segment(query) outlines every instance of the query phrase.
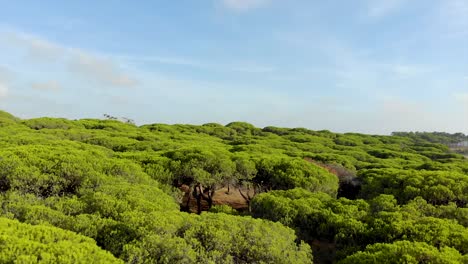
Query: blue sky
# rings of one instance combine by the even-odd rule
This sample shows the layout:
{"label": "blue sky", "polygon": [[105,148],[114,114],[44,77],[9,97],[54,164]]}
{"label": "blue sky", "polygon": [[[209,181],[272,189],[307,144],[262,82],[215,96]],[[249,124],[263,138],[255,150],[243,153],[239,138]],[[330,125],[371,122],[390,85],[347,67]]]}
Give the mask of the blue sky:
{"label": "blue sky", "polygon": [[0,108],[23,118],[50,116],[71,118],[100,117],[105,113],[134,119],[139,123],[184,123],[201,124],[209,122],[226,123],[239,120],[246,121],[261,127],[269,125],[351,132],[387,134],[393,131],[443,131],[468,133],[468,0],[355,0],[351,1],[279,0],[264,0],[92,1],[17,1],[0,2]]}

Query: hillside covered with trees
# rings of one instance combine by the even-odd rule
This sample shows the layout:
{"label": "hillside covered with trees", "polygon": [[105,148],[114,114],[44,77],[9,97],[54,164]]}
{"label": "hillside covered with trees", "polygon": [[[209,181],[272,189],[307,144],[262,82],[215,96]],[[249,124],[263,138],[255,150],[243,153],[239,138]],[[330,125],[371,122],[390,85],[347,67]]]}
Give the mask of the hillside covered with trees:
{"label": "hillside covered with trees", "polygon": [[[340,134],[327,131],[314,131],[302,128],[257,127],[240,121],[228,124],[180,125],[153,124],[140,126],[110,118],[71,120],[47,117],[23,120],[0,110],[0,263],[159,263],[468,263],[468,159],[454,152],[443,142],[408,133],[395,133],[391,136],[366,135],[353,133]],[[233,209],[228,200],[232,195],[243,201]]]}
{"label": "hillside covered with trees", "polygon": [[393,132],[392,135],[397,136],[409,137],[416,140],[427,141],[434,143],[438,143],[443,144],[449,146],[452,151],[457,153],[462,154],[468,157],[468,136],[462,133],[458,133],[452,134],[444,132]]}

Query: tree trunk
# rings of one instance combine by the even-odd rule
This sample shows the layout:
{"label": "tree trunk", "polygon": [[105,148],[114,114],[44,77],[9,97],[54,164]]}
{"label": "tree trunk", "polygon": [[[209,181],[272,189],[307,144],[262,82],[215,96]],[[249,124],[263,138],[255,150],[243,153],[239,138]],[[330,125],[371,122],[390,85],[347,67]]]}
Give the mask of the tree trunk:
{"label": "tree trunk", "polygon": [[251,212],[251,208],[250,203],[252,198],[249,193],[250,192],[250,188],[247,189],[247,193],[246,194],[242,193],[241,189],[239,187],[239,192],[242,197],[243,197],[246,202],[247,203],[249,212]]}
{"label": "tree trunk", "polygon": [[197,214],[199,214],[200,216],[201,212],[201,196],[199,195],[196,197],[197,201]]}
{"label": "tree trunk", "polygon": [[210,187],[205,190],[204,190],[200,188],[200,193],[203,199],[207,201],[209,209],[211,209],[213,205],[213,199],[215,192],[215,188],[214,186],[210,186]]}
{"label": "tree trunk", "polygon": [[[188,195],[184,210],[185,210],[185,211],[190,213],[190,203],[192,195],[192,188],[193,187],[189,186]],[[186,195],[185,193],[184,195]]]}
{"label": "tree trunk", "polygon": [[215,189],[214,187],[209,191],[208,196],[209,199],[208,200],[209,209],[211,209],[213,205],[213,198],[215,194]]}
{"label": "tree trunk", "polygon": [[201,214],[201,204],[202,198],[201,189],[200,185],[196,185],[194,189],[193,194],[195,196],[197,203],[197,214]]}

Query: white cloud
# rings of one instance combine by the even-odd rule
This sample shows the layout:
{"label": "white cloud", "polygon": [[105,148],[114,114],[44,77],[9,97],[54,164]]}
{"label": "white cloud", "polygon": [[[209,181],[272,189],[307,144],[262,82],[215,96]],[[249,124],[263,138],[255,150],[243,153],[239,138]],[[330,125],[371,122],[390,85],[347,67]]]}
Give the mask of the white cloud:
{"label": "white cloud", "polygon": [[65,55],[66,50],[67,49],[59,45],[53,43],[47,40],[36,37],[28,34],[11,31],[6,32],[1,32],[0,39],[5,43],[10,45],[11,47],[24,49],[26,58],[33,61],[38,62],[48,62],[55,61],[61,58]]}
{"label": "white cloud", "polygon": [[105,85],[117,86],[124,87],[132,87],[137,85],[138,81],[122,71],[114,62],[109,59],[104,58],[93,55],[80,51],[74,53],[72,59],[68,63],[69,68],[72,73],[79,75],[87,79],[93,80]]}
{"label": "white cloud", "polygon": [[381,18],[386,16],[396,11],[404,4],[405,4],[406,0],[369,0],[368,3],[368,16],[372,18]]}
{"label": "white cloud", "polygon": [[255,64],[250,65],[246,64],[247,65],[238,66],[231,69],[234,71],[249,73],[264,73],[273,72],[274,70],[274,68],[269,66],[253,65]]}
{"label": "white cloud", "polygon": [[52,43],[45,40],[35,38],[31,38],[27,40],[29,41],[28,46],[29,44],[28,50],[29,48],[28,54],[29,58],[33,59],[34,60],[46,61],[53,60],[57,59],[63,56],[64,49]]}
{"label": "white cloud", "polygon": [[212,65],[192,60],[184,58],[174,57],[170,57],[148,56],[117,56],[117,58],[125,60],[133,61],[148,62],[154,62],[164,64],[172,65],[187,66],[199,68],[208,68],[212,67]]}
{"label": "white cloud", "polygon": [[240,11],[244,11],[258,8],[266,5],[271,1],[269,0],[222,0],[225,7],[232,10]]}
{"label": "white cloud", "polygon": [[48,80],[50,81],[42,82],[36,82],[31,84],[31,86],[33,89],[46,91],[58,91],[62,89],[61,85],[55,80]]}
{"label": "white cloud", "polygon": [[115,87],[132,87],[138,84],[137,80],[124,71],[121,65],[108,58],[87,51],[61,45],[39,37],[13,31],[0,31],[0,39],[6,44],[10,46],[6,47],[15,51],[19,49],[25,56],[25,58],[31,62],[40,63],[48,66],[52,63],[60,62],[66,65],[71,74],[91,82],[95,82],[100,85]]}
{"label": "white cloud", "polygon": [[194,68],[213,71],[235,72],[252,73],[263,73],[272,72],[275,70],[273,67],[249,62],[238,63],[234,62],[221,63],[217,62],[200,61],[193,59],[176,57],[142,56],[113,56],[118,60],[133,62],[156,63],[163,64],[181,66]]}

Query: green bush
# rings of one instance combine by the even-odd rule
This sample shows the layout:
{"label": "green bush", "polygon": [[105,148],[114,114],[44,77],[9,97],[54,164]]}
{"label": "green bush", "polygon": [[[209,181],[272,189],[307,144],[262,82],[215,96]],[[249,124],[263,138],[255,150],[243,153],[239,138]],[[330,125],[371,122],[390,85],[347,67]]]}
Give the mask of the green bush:
{"label": "green bush", "polygon": [[123,263],[122,261],[115,258],[109,253],[99,248],[92,239],[74,233],[69,231],[62,230],[58,228],[45,226],[34,226],[20,223],[17,221],[4,218],[0,218],[0,263]]}

